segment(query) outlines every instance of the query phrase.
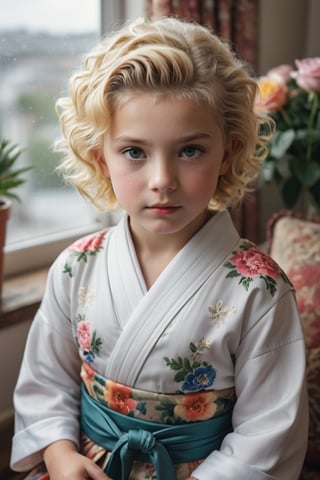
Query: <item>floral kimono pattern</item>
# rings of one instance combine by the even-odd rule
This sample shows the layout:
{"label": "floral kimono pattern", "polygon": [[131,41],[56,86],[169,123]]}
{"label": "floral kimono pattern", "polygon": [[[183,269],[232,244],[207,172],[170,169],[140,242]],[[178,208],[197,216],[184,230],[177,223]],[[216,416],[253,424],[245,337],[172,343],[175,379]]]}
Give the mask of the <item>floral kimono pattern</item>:
{"label": "floral kimono pattern", "polygon": [[[280,477],[284,480],[296,480],[303,461],[303,445],[307,438],[307,404],[304,387],[305,364],[304,337],[291,284],[277,264],[250,242],[240,239],[227,212],[217,212],[189,241],[164,270],[150,289],[146,287],[135,251],[126,217],[115,227],[86,237],[73,244],[57,258],[49,273],[46,292],[27,341],[24,361],[15,393],[16,417],[16,432],[13,441],[11,466],[19,470],[34,470],[28,480],[45,480],[47,475],[41,461],[40,450],[58,438],[68,438],[76,443],[80,440],[78,423],[80,386],[83,381],[92,398],[123,415],[171,426],[194,422],[203,422],[232,411],[232,431],[225,436],[220,448],[212,451],[207,458],[175,465],[177,479],[182,480],[192,475],[200,480],[223,476],[227,480],[272,480]],[[104,468],[111,453],[81,434],[80,451]],[[129,480],[156,480],[153,465],[135,461]],[[42,414],[38,407],[37,390],[42,392]],[[59,377],[59,389],[48,390],[48,385],[55,382]],[[284,410],[293,414],[283,417]],[[50,338],[50,342],[44,343],[42,338]],[[34,440],[31,448],[30,433]]]}

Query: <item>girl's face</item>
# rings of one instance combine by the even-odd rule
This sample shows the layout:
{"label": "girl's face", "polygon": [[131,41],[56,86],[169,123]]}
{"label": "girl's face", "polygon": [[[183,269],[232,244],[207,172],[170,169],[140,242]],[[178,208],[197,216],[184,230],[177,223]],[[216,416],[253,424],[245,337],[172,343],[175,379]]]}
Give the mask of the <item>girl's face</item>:
{"label": "girl's face", "polygon": [[208,214],[207,206],[215,191],[219,175],[224,174],[229,167],[232,151],[224,146],[223,137],[211,109],[204,105],[198,105],[189,100],[154,95],[149,93],[139,93],[129,97],[116,108],[109,130],[105,137],[103,152],[106,164],[106,174],[110,177],[114,191],[120,205],[129,214],[132,233],[141,239],[164,236],[178,242],[185,242],[205,223]]}

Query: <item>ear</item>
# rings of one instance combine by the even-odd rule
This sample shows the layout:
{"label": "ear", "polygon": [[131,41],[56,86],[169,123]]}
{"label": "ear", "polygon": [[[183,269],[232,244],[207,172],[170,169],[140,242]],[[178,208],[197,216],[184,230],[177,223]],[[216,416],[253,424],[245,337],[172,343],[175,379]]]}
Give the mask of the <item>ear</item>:
{"label": "ear", "polygon": [[230,145],[227,145],[224,151],[223,158],[220,167],[219,176],[226,174],[230,167],[232,160],[234,150],[232,144],[228,144]]}
{"label": "ear", "polygon": [[108,178],[109,178],[109,171],[105,160],[102,154],[99,150],[94,150],[93,153],[96,160],[100,167],[103,174],[104,175]]}

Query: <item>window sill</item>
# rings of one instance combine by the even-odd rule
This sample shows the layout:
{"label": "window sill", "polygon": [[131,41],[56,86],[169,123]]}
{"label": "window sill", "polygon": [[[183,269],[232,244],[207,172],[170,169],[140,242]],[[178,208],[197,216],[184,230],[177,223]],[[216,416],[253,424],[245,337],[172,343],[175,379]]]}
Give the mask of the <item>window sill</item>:
{"label": "window sill", "polygon": [[3,285],[2,299],[0,306],[0,329],[9,327],[26,319],[34,316],[40,304],[44,291],[48,270],[46,269],[42,269],[36,271],[20,275],[17,275],[4,280]]}

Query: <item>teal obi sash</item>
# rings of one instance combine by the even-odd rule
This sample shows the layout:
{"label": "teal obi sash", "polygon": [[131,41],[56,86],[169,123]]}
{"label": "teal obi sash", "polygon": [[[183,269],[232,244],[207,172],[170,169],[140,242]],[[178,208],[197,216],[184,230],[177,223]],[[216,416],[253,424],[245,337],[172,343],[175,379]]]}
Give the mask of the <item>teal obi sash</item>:
{"label": "teal obi sash", "polygon": [[114,480],[127,480],[134,460],[152,463],[156,471],[157,480],[177,480],[173,464],[188,462],[205,458],[214,450],[219,448],[223,439],[232,429],[231,417],[232,410],[222,415],[208,420],[174,425],[163,424],[147,421],[124,415],[111,409],[92,398],[82,383],[81,402],[81,429],[88,437],[98,445],[112,452],[105,469],[106,473]]}

